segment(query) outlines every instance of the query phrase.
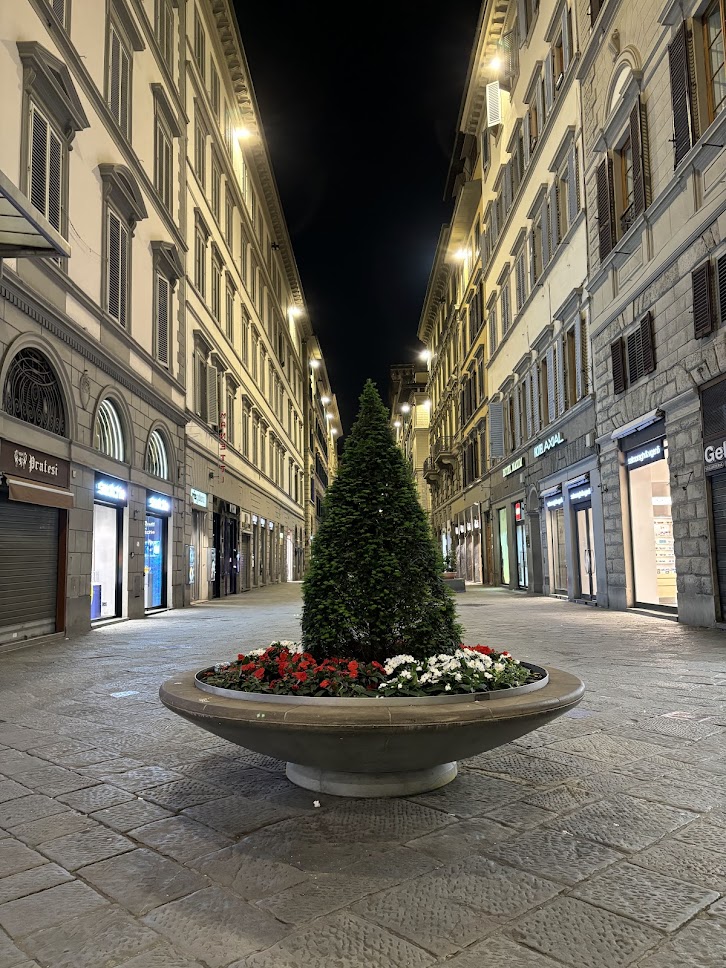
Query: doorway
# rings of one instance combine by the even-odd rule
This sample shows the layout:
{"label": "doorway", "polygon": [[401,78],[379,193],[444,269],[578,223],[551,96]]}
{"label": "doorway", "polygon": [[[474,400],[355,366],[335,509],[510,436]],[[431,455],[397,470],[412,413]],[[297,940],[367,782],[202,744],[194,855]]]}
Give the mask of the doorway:
{"label": "doorway", "polygon": [[595,560],[593,515],[591,505],[587,504],[583,506],[576,506],[575,516],[576,528],[578,573],[580,592],[581,597],[586,600],[595,600],[597,593],[596,566]]}

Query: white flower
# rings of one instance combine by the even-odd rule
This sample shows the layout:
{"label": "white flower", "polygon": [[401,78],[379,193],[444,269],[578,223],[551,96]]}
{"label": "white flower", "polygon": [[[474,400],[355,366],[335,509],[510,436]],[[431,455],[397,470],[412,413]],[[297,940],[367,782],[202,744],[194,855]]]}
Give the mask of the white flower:
{"label": "white flower", "polygon": [[503,662],[498,662],[494,664],[494,668],[495,672],[502,672],[506,668],[506,664]]}
{"label": "white flower", "polygon": [[483,674],[486,679],[490,680],[494,678],[493,676],[490,672],[486,672]]}
{"label": "white flower", "polygon": [[314,802],[313,800],[313,805],[315,808],[319,808],[321,805],[320,801],[319,800],[315,800]]}
{"label": "white flower", "polygon": [[216,674],[227,669],[230,667],[230,662],[219,662],[214,665],[214,670]]}
{"label": "white flower", "polygon": [[447,683],[445,686],[445,691],[451,691],[451,685]]}
{"label": "white flower", "polygon": [[246,653],[246,658],[262,656],[260,655],[264,654],[267,650],[267,648],[260,648],[255,650],[252,650]]}

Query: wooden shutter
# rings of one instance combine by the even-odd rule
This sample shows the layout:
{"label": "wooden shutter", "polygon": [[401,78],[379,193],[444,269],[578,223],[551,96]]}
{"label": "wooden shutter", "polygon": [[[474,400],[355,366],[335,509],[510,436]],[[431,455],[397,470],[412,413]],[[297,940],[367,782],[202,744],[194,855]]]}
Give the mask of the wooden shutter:
{"label": "wooden shutter", "polygon": [[647,178],[647,137],[644,120],[644,108],[639,98],[631,111],[630,120],[630,135],[633,157],[633,183],[634,211],[635,215],[642,213],[649,204]]}
{"label": "wooden shutter", "polygon": [[607,156],[597,168],[597,195],[598,217],[599,249],[601,262],[612,251],[614,239],[614,208],[612,186],[612,160]]}
{"label": "wooden shutter", "polygon": [[547,200],[547,194],[545,194],[541,210],[541,235],[542,257],[542,270],[546,267],[550,258],[550,239],[549,216]]}
{"label": "wooden shutter", "polygon": [[161,275],[157,273],[157,304],[156,337],[157,360],[167,367],[169,362],[168,353],[169,323],[170,311],[170,285],[168,280]]}
{"label": "wooden shutter", "polygon": [[65,0],[51,0],[51,5],[54,12],[58,18],[61,23],[65,25]]}
{"label": "wooden shutter", "polygon": [[534,233],[531,229],[528,234],[528,249],[529,271],[529,287],[531,293],[534,289],[536,281],[535,276],[535,240]]}
{"label": "wooden shutter", "polygon": [[208,364],[206,369],[207,385],[207,422],[212,425],[216,426],[219,422],[219,405],[218,382],[218,372],[216,366]]}
{"label": "wooden shutter", "polygon": [[688,53],[687,25],[683,21],[668,48],[673,121],[674,167],[678,165],[694,143],[693,116],[693,106]]}
{"label": "wooden shutter", "polygon": [[566,73],[571,57],[571,39],[569,29],[570,23],[568,13],[568,7],[566,2],[563,7],[561,22],[562,24],[562,44],[563,66],[563,73]]}
{"label": "wooden shutter", "polygon": [[719,306],[720,318],[722,323],[726,322],[726,255],[722,255],[717,261],[716,276],[717,274]]}
{"label": "wooden shutter", "polygon": [[572,225],[579,211],[579,188],[578,179],[579,173],[577,169],[576,158],[576,150],[573,143],[568,154],[568,160],[567,164],[568,170],[568,196],[567,200],[568,210],[568,224]]}
{"label": "wooden shutter", "polygon": [[554,346],[550,346],[547,352],[547,370],[548,384],[547,388],[548,400],[549,422],[553,421],[557,414],[557,395],[556,384],[555,361],[555,351]]}
{"label": "wooden shutter", "polygon": [[30,179],[29,197],[32,204],[45,216],[47,211],[48,137],[49,127],[46,120],[34,106],[31,113]]}
{"label": "wooden shutter", "polygon": [[695,338],[701,338],[711,333],[714,327],[713,309],[711,295],[711,261],[707,261],[692,272],[692,285],[694,332]]}
{"label": "wooden shutter", "polygon": [[120,322],[121,308],[121,227],[120,219],[114,212],[108,212],[108,253],[107,276],[107,306],[109,314],[116,320]]}
{"label": "wooden shutter", "polygon": [[109,52],[109,70],[108,91],[109,105],[113,116],[116,122],[120,124],[120,74],[121,46],[120,39],[113,25],[110,29]]}
{"label": "wooden shutter", "polygon": [[559,179],[555,176],[555,180],[550,190],[550,198],[549,205],[550,223],[549,227],[551,252],[553,256],[556,249],[560,241],[559,199]]}
{"label": "wooden shutter", "polygon": [[624,392],[626,388],[625,373],[625,364],[624,343],[621,336],[611,344],[611,361],[613,381],[613,392],[617,394]]}
{"label": "wooden shutter", "polygon": [[513,416],[514,424],[512,436],[513,444],[515,449],[521,444],[521,409],[520,394],[518,388],[513,392]]}
{"label": "wooden shutter", "polygon": [[523,157],[524,169],[526,170],[529,164],[530,158],[530,142],[531,130],[529,109],[528,107],[522,119],[523,137]]}
{"label": "wooden shutter", "polygon": [[500,400],[496,402],[490,402],[488,410],[489,416],[490,453],[492,457],[503,457],[505,452],[504,449],[504,413],[503,404]]}
{"label": "wooden shutter", "polygon": [[533,418],[532,395],[532,387],[530,375],[528,372],[525,377],[525,385],[524,383],[525,395],[526,423],[526,429],[527,439],[531,438],[533,434]]}
{"label": "wooden shutter", "polygon": [[652,320],[652,315],[649,310],[640,322],[640,334],[642,347],[643,365],[643,373],[647,374],[655,371],[656,366],[654,340]]}
{"label": "wooden shutter", "polygon": [[119,241],[120,243],[120,265],[119,288],[119,306],[120,310],[119,319],[120,324],[125,328],[127,324],[128,286],[128,275],[130,255],[129,242],[129,233],[124,225],[120,223]]}
{"label": "wooden shutter", "polygon": [[557,416],[561,415],[565,412],[566,404],[564,370],[564,344],[562,334],[557,338],[556,347],[556,377],[557,399]]}
{"label": "wooden shutter", "polygon": [[575,356],[576,378],[576,395],[578,401],[585,395],[585,379],[586,375],[583,366],[583,320],[578,320],[575,325]]}
{"label": "wooden shutter", "polygon": [[128,137],[130,134],[130,84],[131,64],[129,56],[122,44],[120,52],[120,117],[119,122],[122,130]]}
{"label": "wooden shutter", "polygon": [[539,379],[539,373],[538,366],[535,364],[530,374],[532,399],[533,435],[540,430],[540,412]]}
{"label": "wooden shutter", "polygon": [[61,142],[51,127],[49,133],[48,187],[48,200],[47,217],[49,222],[56,230],[61,231],[61,209],[62,149]]}
{"label": "wooden shutter", "polygon": [[549,115],[553,102],[553,58],[551,48],[545,60],[544,69],[545,91],[545,111]]}
{"label": "wooden shutter", "polygon": [[526,40],[528,31],[527,14],[527,9],[526,0],[517,0],[518,12],[518,29],[519,37],[515,39],[515,43],[519,43],[520,47]]}

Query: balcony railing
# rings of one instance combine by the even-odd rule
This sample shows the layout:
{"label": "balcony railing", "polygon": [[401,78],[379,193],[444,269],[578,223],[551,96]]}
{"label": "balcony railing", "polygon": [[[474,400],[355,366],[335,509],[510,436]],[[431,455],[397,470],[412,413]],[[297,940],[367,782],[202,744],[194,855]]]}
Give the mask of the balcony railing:
{"label": "balcony railing", "polygon": [[434,442],[432,450],[432,454],[435,461],[439,466],[446,464],[453,466],[455,462],[455,453],[454,438],[448,437],[439,437]]}
{"label": "balcony railing", "polygon": [[423,476],[426,481],[431,484],[438,482],[440,478],[440,471],[433,458],[429,457],[424,460],[423,469]]}

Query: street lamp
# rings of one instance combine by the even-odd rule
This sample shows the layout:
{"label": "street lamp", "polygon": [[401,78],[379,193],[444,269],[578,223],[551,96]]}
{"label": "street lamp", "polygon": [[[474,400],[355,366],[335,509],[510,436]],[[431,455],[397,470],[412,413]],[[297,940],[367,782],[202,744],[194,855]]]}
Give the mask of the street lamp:
{"label": "street lamp", "polygon": [[400,408],[402,413],[407,414],[410,412],[411,408],[409,404],[407,403],[403,403]]}
{"label": "street lamp", "polygon": [[317,370],[320,366],[320,360],[316,358],[312,358],[310,361],[310,365],[313,370]]}

